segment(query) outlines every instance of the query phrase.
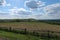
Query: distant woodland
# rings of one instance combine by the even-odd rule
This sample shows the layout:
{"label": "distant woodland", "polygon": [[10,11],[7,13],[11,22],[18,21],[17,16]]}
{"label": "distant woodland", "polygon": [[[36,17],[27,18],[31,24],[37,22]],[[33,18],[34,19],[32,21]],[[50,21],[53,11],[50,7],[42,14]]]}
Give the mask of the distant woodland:
{"label": "distant woodland", "polygon": [[52,24],[60,25],[60,19],[50,20],[42,20],[30,19],[0,19],[0,23],[3,22],[42,22]]}

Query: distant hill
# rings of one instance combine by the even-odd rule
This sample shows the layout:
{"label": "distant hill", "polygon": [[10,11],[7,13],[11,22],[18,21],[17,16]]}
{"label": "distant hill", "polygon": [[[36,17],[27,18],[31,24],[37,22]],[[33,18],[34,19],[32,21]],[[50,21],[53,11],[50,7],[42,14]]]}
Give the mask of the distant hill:
{"label": "distant hill", "polygon": [[51,24],[55,24],[60,25],[60,19],[53,19],[43,20],[31,19],[0,19],[0,22],[42,22]]}
{"label": "distant hill", "polygon": [[60,19],[52,19],[48,20],[38,20],[38,21],[47,23],[51,24],[55,24],[60,25]]}

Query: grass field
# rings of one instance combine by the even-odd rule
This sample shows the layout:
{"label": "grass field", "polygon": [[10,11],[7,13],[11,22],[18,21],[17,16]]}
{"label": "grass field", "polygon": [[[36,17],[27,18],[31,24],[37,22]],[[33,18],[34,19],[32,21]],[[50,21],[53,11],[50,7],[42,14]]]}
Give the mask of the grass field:
{"label": "grass field", "polygon": [[29,35],[17,34],[10,32],[0,31],[0,40],[42,40],[38,37],[37,37]]}

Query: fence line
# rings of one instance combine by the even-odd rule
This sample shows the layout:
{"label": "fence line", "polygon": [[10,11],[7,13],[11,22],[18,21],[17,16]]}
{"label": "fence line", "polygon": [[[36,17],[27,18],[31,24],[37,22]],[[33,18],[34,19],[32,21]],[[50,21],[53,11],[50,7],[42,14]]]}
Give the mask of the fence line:
{"label": "fence line", "polygon": [[[55,39],[60,38],[60,34],[59,36],[60,32],[53,31],[47,30],[30,30],[30,31],[26,29],[28,28],[18,28],[6,27],[0,27],[0,31],[1,30],[12,32],[25,34],[30,34],[31,35],[38,36],[39,38],[39,36],[43,38],[57,38]],[[32,31],[32,32],[31,33],[31,31]],[[55,33],[56,33],[56,34],[55,35]],[[57,34],[58,34],[58,35],[57,36]]]}

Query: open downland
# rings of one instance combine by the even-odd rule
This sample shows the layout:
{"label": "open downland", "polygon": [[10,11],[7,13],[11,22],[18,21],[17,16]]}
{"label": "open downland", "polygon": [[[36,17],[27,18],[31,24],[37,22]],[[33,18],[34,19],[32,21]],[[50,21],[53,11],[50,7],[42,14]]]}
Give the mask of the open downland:
{"label": "open downland", "polygon": [[8,22],[4,23],[0,23],[0,27],[6,27],[19,28],[27,28],[27,30],[45,30],[56,31],[60,32],[60,25],[53,25],[45,23],[39,22]]}

